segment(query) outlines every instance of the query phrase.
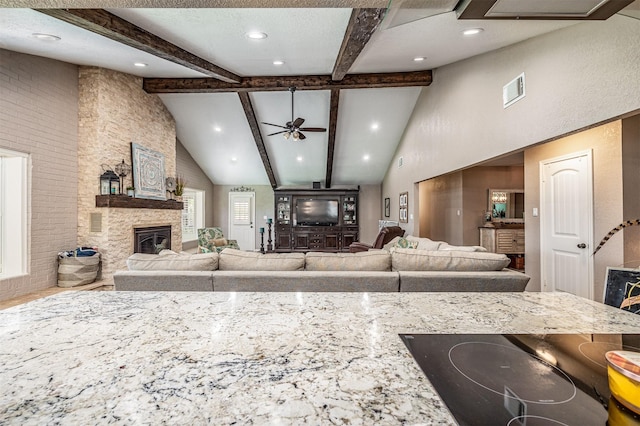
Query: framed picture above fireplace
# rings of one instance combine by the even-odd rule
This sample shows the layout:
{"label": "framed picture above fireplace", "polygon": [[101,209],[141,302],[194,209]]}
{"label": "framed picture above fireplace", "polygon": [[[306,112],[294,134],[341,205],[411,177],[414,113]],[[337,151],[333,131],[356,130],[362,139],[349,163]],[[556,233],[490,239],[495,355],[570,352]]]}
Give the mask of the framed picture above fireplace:
{"label": "framed picture above fireplace", "polygon": [[131,143],[132,160],[133,168],[133,178],[135,190],[135,198],[141,198],[166,200],[164,154],[144,147],[135,143]]}

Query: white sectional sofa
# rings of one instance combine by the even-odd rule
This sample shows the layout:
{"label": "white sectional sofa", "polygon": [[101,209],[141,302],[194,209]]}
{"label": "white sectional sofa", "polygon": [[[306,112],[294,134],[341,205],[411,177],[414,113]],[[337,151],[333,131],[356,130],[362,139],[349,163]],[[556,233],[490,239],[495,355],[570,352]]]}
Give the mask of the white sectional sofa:
{"label": "white sectional sofa", "polygon": [[393,247],[388,250],[373,250],[357,253],[328,253],[320,252],[298,253],[272,253],[264,254],[227,249],[219,253],[185,254],[166,251],[158,255],[134,254],[127,261],[129,270],[115,272],[114,277],[115,289],[121,291],[272,291],[357,292],[476,291],[523,292],[530,278],[523,273],[505,269],[510,260],[504,255],[479,251],[461,250],[427,250]]}

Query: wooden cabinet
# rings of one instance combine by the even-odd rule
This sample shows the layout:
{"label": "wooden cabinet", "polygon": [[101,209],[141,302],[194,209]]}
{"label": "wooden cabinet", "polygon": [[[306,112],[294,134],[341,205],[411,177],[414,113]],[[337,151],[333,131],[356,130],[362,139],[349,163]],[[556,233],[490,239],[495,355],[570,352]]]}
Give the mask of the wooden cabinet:
{"label": "wooden cabinet", "polygon": [[524,254],[525,250],[525,235],[524,226],[513,225],[507,228],[487,227],[480,227],[480,245],[484,247],[491,252],[506,254]]}
{"label": "wooden cabinet", "polygon": [[[275,191],[275,231],[274,246],[275,251],[283,252],[298,251],[304,252],[313,251],[324,251],[331,252],[348,251],[351,243],[358,241],[359,230],[358,223],[358,190],[307,190],[289,189]],[[301,216],[305,218],[306,222],[301,221]],[[317,221],[312,217],[316,213]]]}
{"label": "wooden cabinet", "polygon": [[341,246],[346,252],[350,244],[354,242],[358,241],[358,227],[344,227],[342,233],[342,237]]}

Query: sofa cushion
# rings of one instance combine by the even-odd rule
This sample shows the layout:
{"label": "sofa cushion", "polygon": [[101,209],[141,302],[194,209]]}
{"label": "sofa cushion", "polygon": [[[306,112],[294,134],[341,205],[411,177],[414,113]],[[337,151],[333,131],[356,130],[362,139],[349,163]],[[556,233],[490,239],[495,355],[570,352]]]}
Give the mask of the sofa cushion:
{"label": "sofa cushion", "polygon": [[485,252],[488,250],[484,247],[480,246],[458,246],[450,245],[447,243],[443,243],[439,246],[438,250],[458,251],[477,252]]}
{"label": "sofa cushion", "polygon": [[365,271],[272,271],[268,272],[262,271],[218,271],[210,273],[213,277],[213,287],[216,292],[235,291],[266,292],[395,292],[399,292],[399,274],[395,272]]}
{"label": "sofa cushion", "polygon": [[306,270],[311,271],[390,271],[391,265],[391,258],[389,253],[385,250],[370,250],[365,252],[349,253],[340,253],[308,252],[305,257]]}
{"label": "sofa cushion", "polygon": [[409,249],[395,248],[391,250],[392,267],[394,271],[498,271],[503,269],[509,264],[510,260],[506,255],[486,252],[477,252],[455,251],[446,250],[440,251],[415,250]]}
{"label": "sofa cushion", "polygon": [[305,262],[305,257],[304,253],[270,253],[264,254],[257,252],[250,252],[227,248],[220,252],[219,270],[236,271],[289,271],[304,270]]}
{"label": "sofa cushion", "polygon": [[165,271],[169,270],[180,271],[210,271],[218,269],[218,253],[202,253],[198,254],[176,253],[169,250],[165,250],[158,254],[135,253],[128,258],[126,262],[129,270],[138,270]]}

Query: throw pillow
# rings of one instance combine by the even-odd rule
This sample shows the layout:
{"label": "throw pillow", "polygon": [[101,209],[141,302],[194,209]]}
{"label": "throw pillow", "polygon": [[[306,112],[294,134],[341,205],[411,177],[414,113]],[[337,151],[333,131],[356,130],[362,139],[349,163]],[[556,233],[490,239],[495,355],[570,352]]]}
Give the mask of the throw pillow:
{"label": "throw pillow", "polygon": [[228,245],[228,243],[227,239],[223,238],[218,238],[220,239],[214,239],[210,240],[213,245],[217,247],[220,246]]}
{"label": "throw pillow", "polygon": [[401,238],[395,243],[395,247],[403,248],[408,249],[415,249],[419,246],[417,241],[411,241],[405,238]]}

